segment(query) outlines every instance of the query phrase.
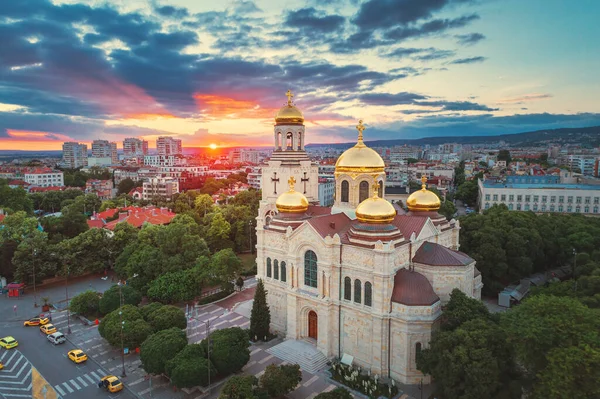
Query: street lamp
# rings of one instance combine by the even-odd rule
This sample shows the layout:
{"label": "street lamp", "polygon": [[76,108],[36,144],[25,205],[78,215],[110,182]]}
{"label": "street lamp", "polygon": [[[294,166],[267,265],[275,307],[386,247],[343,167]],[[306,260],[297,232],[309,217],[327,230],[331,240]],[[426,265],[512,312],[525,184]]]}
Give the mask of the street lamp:
{"label": "street lamp", "polygon": [[576,266],[576,259],[577,253],[576,249],[573,248],[573,253],[574,257],[573,264],[573,271],[572,271],[574,283],[574,291],[578,290],[577,289],[577,282],[575,274]]}
{"label": "street lamp", "polygon": [[122,284],[119,280],[118,287],[119,285],[120,305],[119,314],[120,318],[121,328],[121,343],[122,349],[121,347],[122,367],[122,372],[121,377],[126,377],[126,374],[124,362],[124,348],[123,335],[123,331],[125,323],[123,320],[122,315],[123,298],[122,293]]}
{"label": "street lamp", "polygon": [[67,316],[68,328],[67,333],[71,335],[70,318],[69,295],[68,290],[68,279],[70,271],[70,267],[68,263],[67,262],[65,266],[67,270],[65,282],[66,305],[68,314]]}
{"label": "street lamp", "polygon": [[253,225],[251,219],[248,224],[249,224],[249,234],[250,248],[250,252],[252,255],[254,251],[253,244],[253,240],[252,229]]}
{"label": "street lamp", "polygon": [[37,300],[36,282],[35,263],[35,257],[37,253],[37,250],[35,249],[32,250],[32,256],[33,278],[34,298],[34,307],[36,308],[38,307]]}

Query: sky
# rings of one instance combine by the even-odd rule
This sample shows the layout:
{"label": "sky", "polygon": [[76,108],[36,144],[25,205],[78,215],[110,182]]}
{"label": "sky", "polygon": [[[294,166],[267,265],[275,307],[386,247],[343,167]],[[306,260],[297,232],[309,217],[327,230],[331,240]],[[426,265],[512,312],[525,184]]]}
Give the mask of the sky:
{"label": "sky", "polygon": [[59,150],[65,140],[89,143],[96,138],[120,142],[126,137],[143,137],[154,147],[156,137],[166,135],[183,139],[184,146],[255,146],[272,144],[274,115],[286,102],[286,90],[294,92],[294,103],[304,113],[307,143],[349,142],[355,140],[357,120],[365,120],[365,140],[402,139],[437,136],[494,135],[553,128],[600,125],[600,26],[595,17],[600,14],[599,0],[577,0],[577,6],[563,0],[241,0],[226,1],[172,0],[0,0],[0,150]]}

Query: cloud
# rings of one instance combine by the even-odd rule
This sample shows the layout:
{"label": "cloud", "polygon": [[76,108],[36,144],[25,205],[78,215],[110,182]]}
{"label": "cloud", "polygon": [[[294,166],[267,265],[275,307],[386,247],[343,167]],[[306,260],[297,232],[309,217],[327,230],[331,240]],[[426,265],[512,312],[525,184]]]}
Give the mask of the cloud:
{"label": "cloud", "polygon": [[471,45],[475,44],[484,39],[485,39],[485,35],[484,35],[480,33],[472,33],[468,34],[465,34],[455,35],[455,38],[458,38],[457,43],[463,45]]}
{"label": "cloud", "polygon": [[484,61],[488,58],[486,57],[481,56],[477,56],[475,57],[465,58],[453,60],[454,61],[449,62],[449,64],[466,64],[479,63]]}
{"label": "cloud", "polygon": [[406,58],[410,58],[414,60],[425,61],[447,58],[455,55],[455,52],[451,50],[443,50],[430,47],[431,48],[406,48],[400,47],[386,53],[383,53],[382,56],[389,58],[399,59]]}
{"label": "cloud", "polygon": [[384,35],[386,38],[398,41],[407,39],[421,37],[444,32],[449,29],[464,27],[471,22],[480,18],[478,14],[471,14],[452,19],[436,19],[429,21],[417,26],[401,26],[387,31]]}
{"label": "cloud", "polygon": [[284,25],[298,28],[304,31],[309,30],[325,33],[333,32],[339,29],[345,23],[345,18],[338,15],[326,15],[322,12],[318,12],[315,8],[312,7],[288,12]]}
{"label": "cloud", "polygon": [[544,93],[530,93],[532,94],[527,94],[515,97],[504,98],[498,101],[498,103],[503,104],[520,104],[524,102],[528,102],[552,98],[553,96],[552,94]]}
{"label": "cloud", "polygon": [[419,94],[406,92],[401,92],[396,94],[384,93],[370,93],[358,95],[357,97],[362,103],[370,105],[387,106],[392,106],[404,104],[415,104],[415,101],[418,100],[426,99],[427,97]]}
{"label": "cloud", "polygon": [[189,14],[187,8],[182,8],[166,5],[167,6],[155,7],[154,9],[157,13],[165,17],[169,17],[175,19],[181,19],[187,17]]}
{"label": "cloud", "polygon": [[498,111],[498,108],[491,108],[485,105],[471,102],[467,101],[421,101],[416,103],[416,105],[435,107],[441,107],[441,111]]}
{"label": "cloud", "polygon": [[413,57],[413,59],[421,61],[428,61],[432,60],[443,59],[451,57],[455,55],[455,52],[450,50],[435,50],[426,54],[420,55]]}
{"label": "cloud", "polygon": [[370,93],[358,95],[354,97],[363,103],[368,105],[383,106],[412,105],[426,107],[435,107],[440,109],[434,110],[401,110],[405,114],[450,111],[497,111],[497,108],[491,108],[485,105],[467,101],[458,101],[430,100],[429,96],[416,93],[402,92],[393,94],[389,93]]}

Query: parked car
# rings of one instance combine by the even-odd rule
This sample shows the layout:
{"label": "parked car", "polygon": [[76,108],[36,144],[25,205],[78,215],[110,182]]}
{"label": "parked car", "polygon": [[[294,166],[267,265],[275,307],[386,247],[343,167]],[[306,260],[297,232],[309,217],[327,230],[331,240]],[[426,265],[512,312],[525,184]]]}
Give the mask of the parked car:
{"label": "parked car", "polygon": [[59,332],[56,332],[47,336],[48,341],[55,345],[58,345],[63,343],[66,342],[66,338],[63,333]]}
{"label": "parked car", "polygon": [[18,341],[14,338],[12,336],[8,336],[1,339],[0,340],[0,347],[2,347],[6,349],[9,349],[14,348],[18,346]]}

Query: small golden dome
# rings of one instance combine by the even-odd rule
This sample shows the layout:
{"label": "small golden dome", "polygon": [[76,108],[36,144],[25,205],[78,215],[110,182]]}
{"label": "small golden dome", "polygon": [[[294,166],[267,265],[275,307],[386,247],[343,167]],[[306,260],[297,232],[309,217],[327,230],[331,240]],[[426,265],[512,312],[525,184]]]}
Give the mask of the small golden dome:
{"label": "small golden dome", "polygon": [[276,113],[275,118],[276,124],[303,124],[304,120],[304,117],[302,113],[297,107],[293,105],[291,99],[293,95],[290,89],[286,93],[288,100],[287,105],[285,105]]}
{"label": "small golden dome", "polygon": [[427,180],[426,176],[421,177],[422,185],[422,189],[418,191],[412,193],[408,198],[406,203],[409,210],[412,211],[435,211],[440,208],[441,204],[439,197],[433,192],[426,189],[426,184]]}
{"label": "small golden dome", "polygon": [[396,215],[396,212],[392,204],[383,198],[378,197],[379,182],[374,184],[374,195],[361,202],[356,209],[355,213],[359,221],[365,223],[390,223]]}
{"label": "small golden dome", "polygon": [[307,211],[309,204],[307,199],[305,195],[301,193],[294,190],[294,186],[296,181],[292,175],[288,181],[289,186],[289,190],[278,197],[276,201],[276,206],[279,212],[290,213],[302,213]]}
{"label": "small golden dome", "polygon": [[357,144],[353,147],[345,151],[338,159],[335,166],[335,172],[374,173],[383,173],[385,168],[385,163],[378,153],[364,144],[363,139],[363,132],[365,128],[361,119],[356,127],[359,132]]}

